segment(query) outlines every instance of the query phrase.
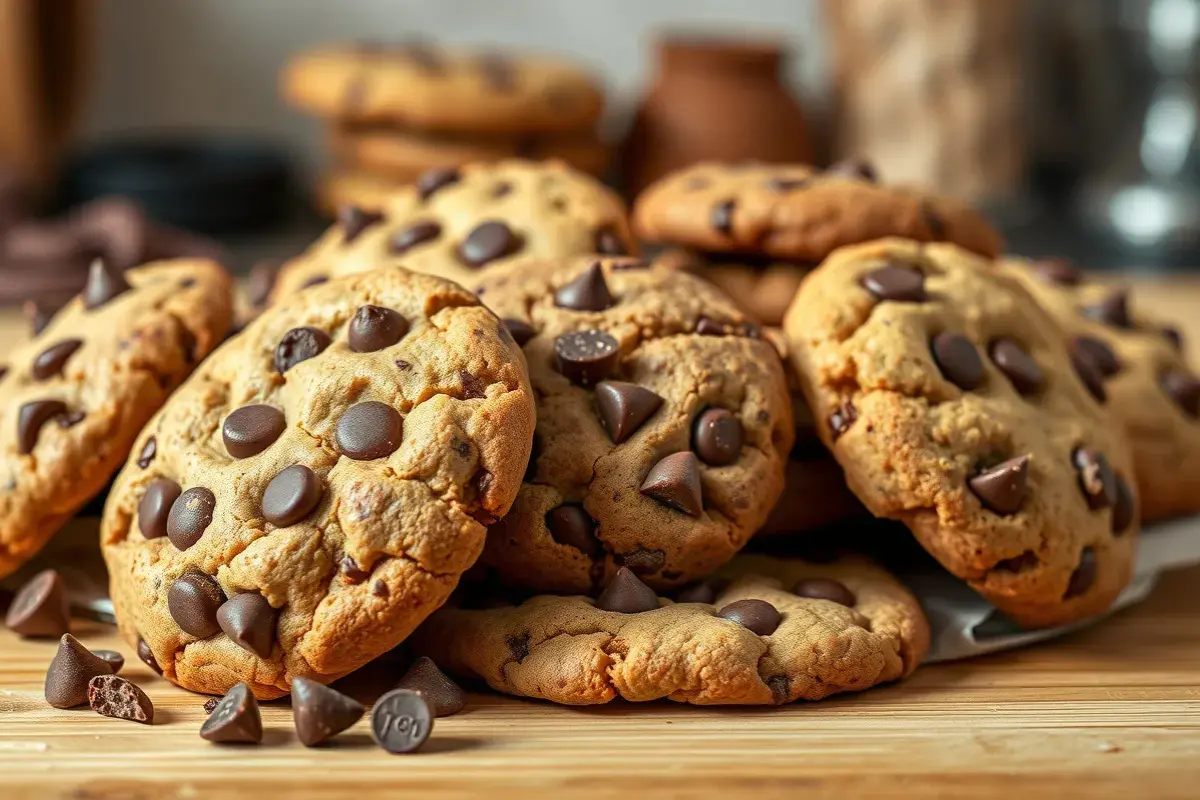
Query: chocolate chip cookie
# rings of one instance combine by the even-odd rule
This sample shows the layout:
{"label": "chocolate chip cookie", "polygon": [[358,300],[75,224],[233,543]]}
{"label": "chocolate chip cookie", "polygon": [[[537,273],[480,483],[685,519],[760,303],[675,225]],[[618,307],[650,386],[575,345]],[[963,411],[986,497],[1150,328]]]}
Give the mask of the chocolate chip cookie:
{"label": "chocolate chip cookie", "polygon": [[684,272],[635,260],[580,257],[553,262],[524,263],[491,271],[481,282],[481,298],[502,318],[525,351],[539,408],[533,459],[511,514],[491,529],[483,560],[512,585],[531,591],[586,593],[605,583],[623,565],[657,588],[677,586],[707,574],[731,558],[762,523],[782,490],[784,465],[793,437],[790,403],[780,358],[756,327],[715,289]]}
{"label": "chocolate chip cookie", "polygon": [[599,598],[538,596],[516,606],[448,607],[436,612],[414,637],[415,648],[455,674],[484,680],[496,691],[571,705],[602,704],[619,697],[638,703],[662,698],[693,704],[777,705],[800,699],[815,700],[840,692],[859,691],[909,675],[919,664],[929,645],[929,626],[916,600],[889,573],[859,558],[821,565],[757,556],[739,556],[708,582],[691,585],[671,598],[659,597],[627,569],[615,575]]}
{"label": "chocolate chip cookie", "polygon": [[955,246],[892,239],[838,250],[805,281],[785,320],[792,360],[824,441],[844,468],[849,485],[874,515],[902,520],[942,564],[1019,623],[1032,627],[1061,624],[1105,610],[1129,579],[1139,523],[1130,450],[1102,395],[1095,392],[1087,363],[1072,355],[1062,330],[1016,281],[989,262]]}
{"label": "chocolate chip cookie", "polygon": [[1127,287],[1105,286],[1084,282],[1082,274],[1067,262],[1056,260],[1033,262],[1011,259],[1003,263],[1004,272],[1018,279],[1070,334],[1072,358],[1090,363],[1089,385],[1098,396],[1105,396],[1116,420],[1124,426],[1132,447],[1142,520],[1155,520],[1200,510],[1200,379],[1190,370],[1182,353],[1182,341],[1177,330],[1136,311]]}
{"label": "chocolate chip cookie", "polygon": [[231,280],[217,263],[205,260],[162,261],[122,273],[98,260],[92,263],[83,293],[55,315],[35,338],[5,355],[0,363],[0,576],[11,573],[45,544],[55,531],[104,486],[126,458],[140,429],[188,373],[226,335],[232,316]]}
{"label": "chocolate chip cookie", "polygon": [[444,48],[415,42],[386,45],[362,44],[301,54],[288,65],[281,80],[284,98],[297,107],[328,117],[364,123],[390,123],[427,130],[470,132],[548,132],[577,131],[594,125],[602,110],[603,96],[593,77],[570,62],[536,55],[507,56],[500,53],[462,48]]}
{"label": "chocolate chip cookie", "polygon": [[220,695],[242,680],[262,699],[286,693],[293,675],[328,683],[393,647],[446,598],[482,549],[486,526],[505,513],[515,496],[528,459],[534,417],[533,400],[520,350],[502,324],[474,296],[450,282],[397,269],[354,276],[311,289],[266,311],[204,363],[146,427],[110,495],[103,522],[102,539],[120,631],[147,663],[184,688]]}
{"label": "chocolate chip cookie", "polygon": [[339,222],[301,256],[288,264],[281,273],[273,295],[278,298],[333,277],[393,265],[448,278],[473,289],[484,270],[517,259],[562,257],[585,253],[620,255],[636,252],[623,205],[617,196],[595,180],[560,163],[512,160],[427,171],[412,185],[399,190],[377,206],[345,206],[339,210]]}

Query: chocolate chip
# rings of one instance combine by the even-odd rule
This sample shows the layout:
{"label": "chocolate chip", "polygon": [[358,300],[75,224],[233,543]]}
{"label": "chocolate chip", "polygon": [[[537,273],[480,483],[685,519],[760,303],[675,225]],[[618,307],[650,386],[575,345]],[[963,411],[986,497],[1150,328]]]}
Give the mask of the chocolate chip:
{"label": "chocolate chip", "polygon": [[493,89],[501,91],[511,91],[515,86],[515,72],[513,66],[509,60],[503,56],[496,54],[484,54],[477,61],[485,82]]}
{"label": "chocolate chip", "polygon": [[513,187],[511,183],[507,181],[500,181],[493,185],[489,195],[494,199],[499,199],[504,197],[511,193],[513,189]]}
{"label": "chocolate chip", "polygon": [[77,409],[61,415],[56,418],[58,424],[60,428],[67,429],[73,427],[81,422],[85,419],[86,415],[82,410]]}
{"label": "chocolate chip", "polygon": [[740,421],[729,409],[719,408],[709,408],[701,413],[694,422],[692,433],[692,448],[702,461],[711,466],[725,466],[735,463],[739,458],[744,441],[744,430]]}
{"label": "chocolate chip", "polygon": [[83,345],[83,341],[79,339],[68,339],[52,345],[41,352],[36,356],[32,364],[31,371],[34,378],[39,381],[43,381],[61,374],[69,358]]}
{"label": "chocolate chip", "polygon": [[788,702],[790,694],[790,685],[788,677],[782,674],[778,674],[768,678],[765,682],[771,691],[773,703],[777,705],[781,705]]}
{"label": "chocolate chip", "polygon": [[330,280],[327,275],[315,275],[305,280],[298,288],[298,292],[308,288],[326,283]]}
{"label": "chocolate chip", "polygon": [[712,604],[716,598],[716,591],[710,583],[704,581],[700,581],[689,585],[680,590],[676,595],[675,600],[679,603],[695,603]]}
{"label": "chocolate chip", "polygon": [[441,225],[433,221],[417,221],[393,233],[390,240],[390,248],[392,253],[398,255],[403,254],[417,246],[435,240],[441,235],[442,229]]}
{"label": "chocolate chip", "polygon": [[340,568],[343,574],[350,583],[360,583],[369,577],[369,572],[362,569],[356,560],[350,556],[344,556],[340,563]]}
{"label": "chocolate chip", "polygon": [[1179,408],[1189,417],[1196,418],[1200,415],[1200,381],[1189,373],[1182,370],[1169,370],[1159,375],[1159,382],[1162,389]]}
{"label": "chocolate chip", "polygon": [[554,346],[557,371],[577,385],[589,387],[605,379],[615,369],[620,357],[619,343],[613,336],[601,330],[587,330],[560,335],[556,338]]}
{"label": "chocolate chip", "polygon": [[942,332],[932,338],[930,345],[934,360],[942,374],[946,379],[964,391],[970,391],[978,387],[983,381],[985,375],[983,362],[977,350],[970,340],[961,334],[950,332]]}
{"label": "chocolate chip", "polygon": [[878,183],[878,173],[872,164],[864,159],[858,158],[839,161],[826,169],[825,174],[861,180],[871,183]]}
{"label": "chocolate chip", "polygon": [[441,671],[432,659],[422,656],[413,663],[395,687],[416,692],[424,698],[436,717],[452,716],[464,708],[466,696],[461,687]]}
{"label": "chocolate chip", "polygon": [[418,178],[416,185],[420,199],[424,202],[429,200],[436,192],[443,188],[454,184],[460,181],[461,175],[457,169],[451,168],[433,168],[425,172]]}
{"label": "chocolate chip", "polygon": [[26,318],[33,336],[38,336],[45,330],[53,318],[55,312],[43,303],[31,300],[27,300],[22,306],[22,310]]}
{"label": "chocolate chip", "polygon": [[1131,329],[1133,325],[1128,306],[1128,290],[1124,288],[1114,288],[1100,301],[1093,305],[1082,307],[1081,312],[1087,317],[1114,327],[1125,329]]}
{"label": "chocolate chip", "polygon": [[735,200],[731,199],[727,199],[718,202],[711,208],[710,215],[710,223],[713,228],[724,236],[728,236],[732,235],[733,225],[733,216],[736,206]]}
{"label": "chocolate chip", "polygon": [[351,350],[361,353],[375,352],[396,344],[409,331],[409,323],[395,310],[372,305],[366,305],[359,308],[348,327],[348,342]]}
{"label": "chocolate chip", "polygon": [[832,438],[835,442],[851,428],[857,419],[857,411],[850,400],[844,400],[830,415],[828,420]]}
{"label": "chocolate chip", "polygon": [[60,575],[53,569],[47,569],[38,573],[17,591],[6,613],[5,625],[16,634],[26,638],[59,638],[69,631],[69,615],[64,586]]}
{"label": "chocolate chip", "polygon": [[511,318],[504,318],[502,322],[511,335],[518,346],[522,347],[536,335],[536,330],[528,323],[522,320]]}
{"label": "chocolate chip", "polygon": [[726,336],[731,332],[731,328],[728,324],[719,322],[706,316],[703,316],[698,319],[696,327],[696,334],[704,336]]}
{"label": "chocolate chip", "polygon": [[665,564],[666,558],[665,552],[661,550],[639,547],[634,550],[620,555],[618,563],[629,568],[637,575],[648,575],[660,571]]}
{"label": "chocolate chip", "polygon": [[1019,511],[1028,493],[1028,468],[1030,456],[1022,455],[980,472],[968,481],[970,487],[986,508],[1000,515],[1011,515]]}
{"label": "chocolate chip", "polygon": [[145,640],[139,637],[137,645],[137,654],[140,660],[156,673],[162,675],[163,671],[156,659],[151,648]]}
{"label": "chocolate chip", "polygon": [[312,747],[350,728],[364,715],[365,709],[361,703],[329,687],[302,677],[294,677],[291,683],[291,695],[294,725],[299,741],[307,747]]}
{"label": "chocolate chip", "polygon": [[349,244],[359,237],[365,230],[383,221],[384,214],[376,210],[367,210],[355,205],[343,205],[337,211],[337,221],[343,232],[343,244]]}
{"label": "chocolate chip", "polygon": [[493,261],[517,252],[523,244],[521,238],[516,234],[503,222],[494,220],[479,223],[459,245],[458,252],[460,259],[469,266],[479,268]]}
{"label": "chocolate chip", "polygon": [[113,674],[118,674],[124,665],[124,659],[123,655],[116,651],[110,650],[97,650],[92,653],[109,664]]}
{"label": "chocolate chip", "polygon": [[1094,551],[1091,547],[1085,547],[1081,552],[1079,561],[1069,580],[1068,585],[1063,597],[1068,599],[1082,595],[1089,590],[1094,583],[1098,570],[1097,560]]}
{"label": "chocolate chip", "polygon": [[1173,326],[1163,326],[1160,330],[1161,334],[1165,337],[1174,349],[1181,352],[1183,349],[1183,336],[1179,329]]}
{"label": "chocolate chip", "polygon": [[251,304],[258,309],[265,306],[276,281],[280,268],[279,262],[272,260],[264,260],[256,263],[251,267],[248,283],[249,284],[248,293]]}
{"label": "chocolate chip", "polygon": [[638,613],[658,609],[658,598],[654,591],[643,582],[628,567],[621,567],[596,600],[596,607],[602,610],[620,613]]}
{"label": "chocolate chip", "polygon": [[592,263],[584,272],[558,289],[553,296],[556,307],[579,311],[603,311],[615,305],[617,301],[609,291],[600,262]]}
{"label": "chocolate chip", "polygon": [[1082,273],[1069,260],[1061,258],[1039,260],[1033,263],[1032,268],[1043,280],[1049,283],[1065,286],[1075,286],[1082,282]]}
{"label": "chocolate chip", "polygon": [[1112,508],[1111,529],[1113,533],[1119,535],[1127,531],[1134,520],[1136,504],[1134,494],[1130,486],[1119,474],[1116,478],[1117,495]]}
{"label": "chocolate chip", "polygon": [[928,299],[924,284],[925,278],[924,274],[912,266],[896,263],[890,263],[860,277],[860,284],[876,298],[881,301],[908,302],[923,302]]}
{"label": "chocolate chip", "polygon": [[1091,358],[1082,354],[1078,350],[1072,349],[1069,356],[1075,373],[1093,398],[1099,403],[1104,404],[1107,400],[1107,396],[1103,376]]}
{"label": "chocolate chip", "polygon": [[609,224],[596,229],[594,236],[594,251],[600,254],[612,256],[619,256],[628,255],[629,251],[623,239],[619,234],[615,225]]}
{"label": "chocolate chip", "polygon": [[137,465],[142,469],[147,469],[154,460],[156,456],[156,437],[151,436],[144,444],[138,456]]}
{"label": "chocolate chip", "polygon": [[372,595],[377,597],[384,598],[389,597],[390,591],[386,583],[382,580],[377,580],[372,582],[371,591]]}
{"label": "chocolate chip", "polygon": [[335,434],[336,442],[341,453],[355,460],[370,460],[387,457],[397,450],[402,442],[403,430],[403,419],[397,411],[387,404],[375,400],[356,404],[345,411],[338,421]]}
{"label": "chocolate chip", "polygon": [[744,599],[730,603],[719,610],[715,616],[740,624],[760,636],[768,636],[775,632],[781,622],[782,616],[774,606],[767,602],[757,599]]}
{"label": "chocolate chip", "polygon": [[824,578],[811,578],[798,581],[792,588],[792,593],[800,597],[830,601],[845,606],[853,608],[856,604],[857,600],[854,594],[840,581]]}
{"label": "chocolate chip", "polygon": [[211,523],[216,503],[216,498],[212,491],[203,487],[193,487],[183,492],[172,505],[167,521],[166,532],[173,545],[179,550],[186,550],[197,542]]}
{"label": "chocolate chip", "polygon": [[464,370],[459,372],[459,377],[461,385],[461,395],[462,399],[476,399],[483,398],[487,396],[486,392],[488,384],[485,380],[478,377]]}
{"label": "chocolate chip", "polygon": [[56,400],[38,400],[22,404],[18,411],[17,427],[18,449],[20,454],[27,455],[32,453],[38,441],[42,427],[51,419],[66,413],[67,409],[63,402]]}
{"label": "chocolate chip", "polygon": [[699,517],[703,512],[702,492],[698,466],[699,462],[694,452],[687,451],[666,456],[651,469],[640,487],[640,492],[671,508],[694,517]]}
{"label": "chocolate chip", "polygon": [[73,708],[88,702],[88,685],[91,679],[97,676],[113,674],[108,662],[87,650],[77,639],[68,633],[61,637],[59,647],[47,671],[44,690],[46,700],[53,707],[63,709]]}
{"label": "chocolate chip", "polygon": [[661,396],[650,390],[632,383],[617,381],[602,381],[596,385],[595,396],[599,417],[614,444],[621,444],[631,436],[662,406],[664,400]]}
{"label": "chocolate chip", "polygon": [[247,458],[259,454],[271,446],[285,430],[287,425],[283,412],[273,406],[262,404],[255,404],[238,408],[229,414],[222,425],[222,436],[227,452],[236,459]]}
{"label": "chocolate chip", "polygon": [[104,716],[147,724],[152,724],[154,716],[153,705],[148,696],[136,685],[124,678],[110,674],[95,676],[89,681],[87,689],[88,703],[92,710]]}
{"label": "chocolate chip", "polygon": [[506,643],[511,658],[518,663],[522,662],[529,654],[530,638],[530,634],[526,633],[517,636],[511,636],[507,638]]}
{"label": "chocolate chip", "polygon": [[216,634],[220,629],[217,619],[217,611],[226,600],[224,593],[214,577],[195,571],[185,572],[169,586],[167,598],[169,613],[183,631],[199,639],[207,638]]}
{"label": "chocolate chip", "polygon": [[138,509],[138,527],[144,538],[151,540],[167,535],[167,530],[169,515],[174,504],[181,494],[182,490],[178,483],[168,478],[158,478],[151,482],[139,502]]}
{"label": "chocolate chip", "polygon": [[262,721],[257,701],[246,683],[238,683],[230,689],[218,703],[200,728],[200,737],[206,740],[217,743],[259,743],[262,739]]}
{"label": "chocolate chip", "polygon": [[595,535],[596,523],[580,505],[562,505],[548,511],[545,516],[545,524],[555,542],[573,547],[591,558],[599,557],[603,552],[603,547]]}
{"label": "chocolate chip", "polygon": [[929,231],[931,241],[942,241],[946,239],[946,229],[944,220],[937,212],[932,203],[927,200],[920,204],[921,215]]}
{"label": "chocolate chip", "polygon": [[811,182],[806,178],[792,178],[774,177],[767,180],[766,186],[769,191],[780,193],[789,193],[805,187]]}
{"label": "chocolate chip", "polygon": [[408,753],[419,749],[428,738],[433,726],[432,712],[425,698],[419,693],[406,689],[395,689],[380,697],[371,711],[371,725],[373,736],[380,747],[392,754]]}
{"label": "chocolate chip", "polygon": [[130,285],[125,279],[122,271],[109,264],[105,259],[97,258],[90,263],[86,284],[82,294],[83,304],[87,310],[92,310],[105,304],[119,295],[132,289]]}
{"label": "chocolate chip", "polygon": [[1015,340],[1008,338],[998,338],[991,343],[989,353],[993,362],[1008,379],[1020,395],[1031,395],[1040,390],[1044,381],[1042,370],[1034,360]]}
{"label": "chocolate chip", "polygon": [[1110,377],[1120,372],[1122,365],[1113,350],[1101,339],[1085,335],[1075,336],[1072,345],[1073,355],[1090,361],[1103,377]]}
{"label": "chocolate chip", "polygon": [[276,348],[274,356],[274,366],[276,371],[283,374],[296,365],[316,356],[329,346],[331,342],[330,338],[324,331],[311,327],[299,327],[290,330],[283,336]]}
{"label": "chocolate chip", "polygon": [[1072,454],[1072,462],[1078,473],[1078,481],[1089,507],[1094,510],[1107,508],[1115,504],[1118,498],[1117,478],[1103,454],[1089,447],[1077,447]]}
{"label": "chocolate chip", "polygon": [[[309,514],[320,503],[323,493],[323,486],[320,478],[308,466],[297,464],[283,470],[274,477],[267,486],[262,496],[262,511],[264,519],[278,527],[287,527],[299,521]],[[339,422],[339,442],[341,428]]]}
{"label": "chocolate chip", "polygon": [[256,592],[238,593],[222,604],[216,611],[216,622],[228,638],[243,649],[265,659],[270,657],[275,637],[277,612],[265,597]]}

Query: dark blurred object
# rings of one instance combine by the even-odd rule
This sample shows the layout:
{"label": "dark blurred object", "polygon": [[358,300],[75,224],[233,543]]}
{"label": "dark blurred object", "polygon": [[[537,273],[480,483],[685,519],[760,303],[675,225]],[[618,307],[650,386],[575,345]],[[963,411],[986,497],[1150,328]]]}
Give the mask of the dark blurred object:
{"label": "dark blurred object", "polygon": [[626,193],[632,197],[656,179],[672,171],[706,159],[731,161],[750,160],[809,163],[814,157],[804,113],[783,82],[780,74],[790,53],[778,42],[749,39],[667,35],[657,41],[657,73],[639,106],[620,156]]}
{"label": "dark blurred object", "polygon": [[103,196],[118,195],[137,201],[149,217],[161,223],[213,235],[258,232],[277,226],[286,212],[290,182],[288,160],[277,147],[255,140],[219,136],[121,140],[95,146],[70,159],[60,189],[60,203],[65,206],[79,205]]}

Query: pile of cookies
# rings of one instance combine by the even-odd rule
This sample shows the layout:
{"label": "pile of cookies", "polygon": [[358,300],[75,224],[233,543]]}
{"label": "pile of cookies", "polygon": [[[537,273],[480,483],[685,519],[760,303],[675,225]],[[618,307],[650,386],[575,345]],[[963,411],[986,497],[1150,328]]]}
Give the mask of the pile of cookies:
{"label": "pile of cookies", "polygon": [[563,59],[458,47],[441,47],[418,41],[390,45],[363,43],[302,53],[294,58],[282,75],[282,93],[289,104],[328,120],[327,140],[333,166],[323,181],[317,203],[330,214],[346,202],[376,208],[396,189],[412,182],[428,169],[517,158],[562,161],[594,177],[606,170],[609,153],[596,132],[605,97],[597,79],[584,68]]}

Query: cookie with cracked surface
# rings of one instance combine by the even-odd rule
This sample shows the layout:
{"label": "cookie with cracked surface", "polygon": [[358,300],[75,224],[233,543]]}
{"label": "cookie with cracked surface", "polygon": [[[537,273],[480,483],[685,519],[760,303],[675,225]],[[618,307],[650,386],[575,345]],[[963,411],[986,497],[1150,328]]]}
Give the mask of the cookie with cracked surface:
{"label": "cookie with cracked surface", "polygon": [[328,683],[393,647],[447,597],[483,547],[486,525],[507,511],[520,486],[533,432],[533,401],[522,354],[500,322],[470,293],[447,281],[395,268],[333,281],[267,310],[205,362],[146,427],[106,506],[101,538],[120,630],[167,678],[188,689],[220,695],[243,680],[261,699],[285,694],[293,675]]}
{"label": "cookie with cracked surface", "polygon": [[483,559],[508,583],[529,591],[586,593],[603,584],[624,564],[655,588],[677,586],[707,574],[733,557],[761,524],[782,490],[784,465],[793,437],[790,401],[780,358],[755,325],[714,288],[690,275],[665,266],[626,259],[575,258],[550,262],[524,263],[493,271],[482,281],[482,297],[523,344],[539,405],[534,457],[512,512],[491,530]]}
{"label": "cookie with cracked surface", "polygon": [[1071,338],[1072,358],[1084,364],[1095,391],[1106,396],[1115,418],[1124,427],[1132,447],[1142,520],[1149,521],[1200,511],[1200,380],[1190,369],[1183,354],[1183,344],[1178,330],[1141,313],[1133,304],[1132,295],[1126,287],[1104,286],[1084,281],[1082,273],[1066,262],[1055,260],[1035,262],[1009,258],[1001,268],[1014,277],[1060,322]]}
{"label": "cookie with cracked surface", "polygon": [[531,54],[511,56],[496,52],[413,42],[385,45],[363,43],[299,54],[285,68],[282,78],[282,95],[296,107],[325,116],[354,122],[396,124],[430,131],[542,133],[574,131],[594,126],[603,108],[603,95],[594,76],[569,61]]}
{"label": "cookie with cracked surface", "polygon": [[8,575],[37,552],[71,516],[102,490],[127,457],[140,429],[198,362],[226,335],[232,316],[232,283],[220,265],[206,260],[179,260],[154,263],[122,273],[94,261],[83,293],[58,312],[32,340],[7,353],[0,362],[0,576]]}
{"label": "cookie with cracked surface", "polygon": [[341,207],[338,222],[304,254],[283,267],[272,296],[282,299],[314,282],[394,264],[456,281],[472,289],[487,270],[516,260],[566,257],[584,253],[619,255],[636,253],[622,200],[596,180],[557,162],[534,162],[516,159],[498,162],[428,170],[416,182],[389,195],[376,205]]}
{"label": "cookie with cracked surface", "polygon": [[571,705],[602,704],[619,697],[636,702],[662,699],[701,705],[777,705],[797,700],[817,700],[840,692],[859,691],[908,676],[918,666],[929,645],[928,623],[914,597],[886,571],[860,558],[820,564],[758,556],[738,556],[707,583],[694,585],[670,599],[659,597],[629,574],[618,575],[597,601],[586,597],[537,596],[517,605],[475,609],[449,606],[435,613],[413,638],[414,647],[454,674],[483,679],[496,691]]}
{"label": "cookie with cracked surface", "polygon": [[1129,579],[1138,525],[1130,447],[1106,407],[1094,397],[1073,365],[1063,331],[1014,279],[994,268],[993,263],[954,246],[892,239],[838,250],[805,281],[785,320],[793,361],[822,438],[844,468],[849,485],[874,515],[904,521],[931,555],[1017,622],[1032,627],[1061,624],[1106,610]]}
{"label": "cookie with cracked surface", "polygon": [[636,200],[633,214],[635,230],[642,238],[705,252],[744,253],[803,263],[818,263],[838,247],[893,236],[928,242],[950,242],[991,258],[1003,251],[1000,236],[984,218],[964,203],[918,190],[878,184],[870,170],[842,165],[822,171],[806,165],[732,164],[707,161],[668,175],[646,189]]}

